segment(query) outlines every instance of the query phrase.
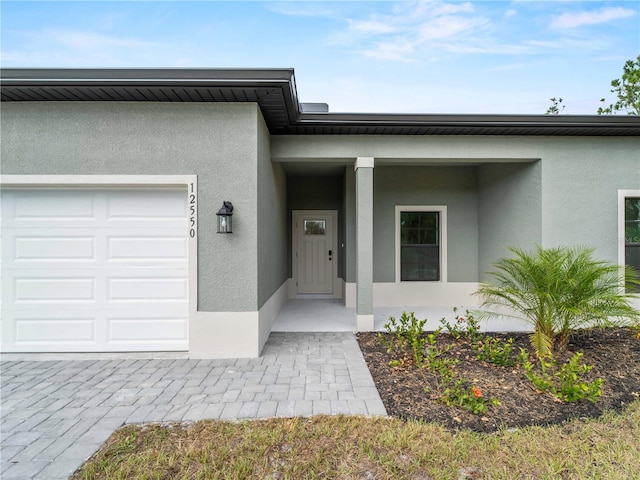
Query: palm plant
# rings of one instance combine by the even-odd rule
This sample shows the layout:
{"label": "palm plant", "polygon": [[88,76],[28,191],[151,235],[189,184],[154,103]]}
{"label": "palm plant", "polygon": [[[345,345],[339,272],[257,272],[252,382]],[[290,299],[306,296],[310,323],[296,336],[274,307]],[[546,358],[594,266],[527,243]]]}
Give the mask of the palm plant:
{"label": "palm plant", "polygon": [[629,268],[623,269],[615,264],[594,260],[592,256],[593,250],[585,247],[561,247],[544,249],[538,245],[532,253],[511,247],[513,257],[500,259],[494,266],[493,283],[482,284],[476,293],[484,298],[482,307],[498,308],[498,311],[483,312],[483,316],[509,316],[522,319],[534,327],[530,338],[534,349],[539,359],[550,358],[554,348],[560,350],[565,347],[571,331],[581,328],[599,326],[628,326],[640,323],[640,312],[629,303],[633,295],[624,292],[625,275],[627,282],[638,283],[638,274]]}

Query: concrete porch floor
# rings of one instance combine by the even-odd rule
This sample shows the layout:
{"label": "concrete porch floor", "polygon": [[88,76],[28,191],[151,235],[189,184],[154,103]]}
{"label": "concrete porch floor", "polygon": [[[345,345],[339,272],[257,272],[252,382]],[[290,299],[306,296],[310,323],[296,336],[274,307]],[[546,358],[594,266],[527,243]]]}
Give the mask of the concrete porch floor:
{"label": "concrete porch floor", "polygon": [[355,319],[356,309],[345,307],[342,299],[326,298],[298,298],[289,300],[281,310],[272,330],[274,332],[350,332],[355,331]]}
{"label": "concrete porch floor", "polygon": [[[345,307],[342,299],[326,298],[296,298],[288,301],[282,309],[273,327],[272,332],[355,332],[355,319],[356,311],[355,307]],[[388,321],[390,316],[399,317],[403,311],[414,312],[418,319],[428,319],[425,329],[429,331],[435,330],[440,324],[440,319],[445,317],[451,322],[454,318],[452,307],[434,307],[400,306],[396,307],[374,307],[374,327],[376,331],[384,331],[384,326]],[[464,314],[465,308],[458,308],[459,314]]]}

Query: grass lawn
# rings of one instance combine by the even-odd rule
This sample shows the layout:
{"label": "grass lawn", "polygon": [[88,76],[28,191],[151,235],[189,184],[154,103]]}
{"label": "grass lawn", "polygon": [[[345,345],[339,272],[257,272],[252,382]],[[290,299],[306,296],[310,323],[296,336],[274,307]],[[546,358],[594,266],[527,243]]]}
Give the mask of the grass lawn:
{"label": "grass lawn", "polygon": [[232,422],[204,421],[191,424],[127,426],[115,432],[102,449],[74,475],[74,479],[195,479],[203,478],[256,479],[305,479],[310,478],[335,479],[563,479],[640,479],[640,401],[636,401],[620,414],[608,413],[599,419],[579,420],[548,427],[529,427],[486,434],[469,431],[451,432],[438,425],[397,419],[333,416]]}

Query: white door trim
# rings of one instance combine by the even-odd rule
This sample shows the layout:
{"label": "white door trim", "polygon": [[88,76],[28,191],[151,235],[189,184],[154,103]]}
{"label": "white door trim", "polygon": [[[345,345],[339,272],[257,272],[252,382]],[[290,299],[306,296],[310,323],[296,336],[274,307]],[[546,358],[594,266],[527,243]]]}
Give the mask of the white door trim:
{"label": "white door trim", "polygon": [[338,281],[338,255],[339,251],[338,246],[338,214],[337,210],[292,210],[292,275],[294,296],[298,295],[297,285],[298,279],[298,263],[297,259],[298,249],[298,231],[296,227],[296,218],[305,215],[325,215],[331,217],[333,226],[332,237],[333,248],[332,271],[332,277],[333,291],[332,296],[335,298],[341,298],[342,296],[340,283]]}
{"label": "white door trim", "polygon": [[188,219],[190,231],[188,241],[188,285],[189,297],[188,320],[187,329],[196,317],[198,301],[197,267],[198,237],[198,208],[197,175],[0,175],[0,187],[133,187],[137,186],[142,187],[180,186],[186,188],[189,196],[189,215]]}

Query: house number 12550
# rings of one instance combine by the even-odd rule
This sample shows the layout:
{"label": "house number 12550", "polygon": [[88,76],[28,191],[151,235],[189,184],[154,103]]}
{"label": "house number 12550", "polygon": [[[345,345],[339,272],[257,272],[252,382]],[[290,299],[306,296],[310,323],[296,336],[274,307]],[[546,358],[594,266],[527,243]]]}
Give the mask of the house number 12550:
{"label": "house number 12550", "polygon": [[194,191],[194,184],[190,182],[189,195],[189,236],[193,239],[196,235],[196,195]]}

